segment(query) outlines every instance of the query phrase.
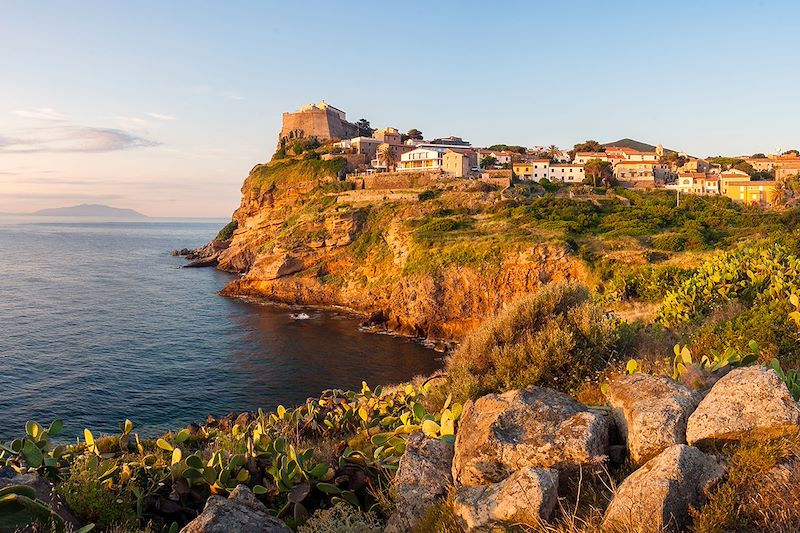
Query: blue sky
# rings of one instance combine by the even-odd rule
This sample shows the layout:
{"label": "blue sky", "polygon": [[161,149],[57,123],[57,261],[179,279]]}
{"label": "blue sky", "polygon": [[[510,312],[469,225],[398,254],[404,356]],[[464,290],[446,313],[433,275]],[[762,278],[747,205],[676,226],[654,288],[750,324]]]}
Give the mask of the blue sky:
{"label": "blue sky", "polygon": [[238,203],[241,183],[253,164],[269,159],[274,149],[282,112],[323,99],[347,111],[349,119],[368,118],[374,127],[420,128],[427,136],[459,135],[478,145],[497,143],[570,146],[589,137],[603,142],[629,137],[701,155],[766,152],[800,146],[800,115],[797,25],[800,3],[771,1],[641,2],[313,2],[2,1],[0,10],[0,213],[88,202],[135,208],[154,216],[228,216]]}

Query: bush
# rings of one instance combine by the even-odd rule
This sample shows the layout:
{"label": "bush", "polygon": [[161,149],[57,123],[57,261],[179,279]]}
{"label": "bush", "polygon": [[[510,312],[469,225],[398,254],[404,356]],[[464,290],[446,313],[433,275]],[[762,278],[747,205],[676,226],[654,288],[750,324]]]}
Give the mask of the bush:
{"label": "bush", "polygon": [[521,300],[485,323],[466,338],[447,363],[450,384],[457,399],[474,398],[487,393],[522,388],[531,385],[546,386],[566,392],[574,392],[591,374],[604,368],[614,354],[619,333],[616,321],[606,317],[602,308],[590,302],[587,287],[574,283],[547,285],[537,292]]}
{"label": "bush", "polygon": [[751,442],[728,446],[721,451],[727,458],[728,472],[725,480],[712,491],[706,504],[698,510],[692,512],[694,521],[693,531],[697,533],[714,533],[722,531],[756,531],[782,533],[800,531],[800,493],[797,489],[800,479],[800,447],[796,439],[781,439],[767,442]]}
{"label": "bush", "polygon": [[227,224],[220,230],[214,240],[223,241],[231,239],[232,235],[238,227],[238,222],[235,220],[233,220]]}
{"label": "bush", "polygon": [[667,233],[659,235],[653,236],[651,240],[651,246],[656,249],[670,251],[675,251],[675,252],[684,250],[687,240],[685,236],[679,233]]}
{"label": "bush", "polygon": [[365,512],[346,503],[338,503],[332,508],[321,510],[313,514],[306,523],[298,528],[298,533],[381,533],[383,529],[383,523],[371,512]]}
{"label": "bush", "polygon": [[88,466],[88,460],[84,457],[72,466],[69,476],[58,487],[58,491],[64,498],[65,502],[78,519],[85,523],[90,522],[94,523],[99,530],[106,530],[113,527],[127,528],[134,531],[138,522],[132,497],[128,493],[118,494],[111,490],[106,489],[103,483],[97,480],[96,472],[92,471]]}

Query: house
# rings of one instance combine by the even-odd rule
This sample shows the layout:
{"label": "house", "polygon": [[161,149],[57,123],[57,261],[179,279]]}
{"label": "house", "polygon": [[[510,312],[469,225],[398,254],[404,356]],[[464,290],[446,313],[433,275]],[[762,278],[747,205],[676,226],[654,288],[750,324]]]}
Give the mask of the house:
{"label": "house", "polygon": [[800,175],[800,157],[795,160],[786,160],[775,166],[775,178],[779,181],[789,177]]}
{"label": "house", "polygon": [[[705,172],[679,172],[675,188],[680,192],[688,194],[697,194],[701,195],[710,194],[718,194],[719,179],[715,178],[709,181]],[[717,187],[716,191],[713,190],[713,187]]]}
{"label": "house", "polygon": [[463,151],[447,150],[442,156],[442,170],[449,175],[455,177],[465,177],[469,175],[476,159],[473,151]]}
{"label": "house", "polygon": [[536,159],[531,162],[533,166],[532,170],[531,179],[537,182],[544,178],[549,180],[550,159]]}
{"label": "house", "polygon": [[385,149],[380,146],[386,144],[391,155],[391,160],[396,164],[401,158],[402,154],[409,152],[415,148],[413,145],[406,144],[402,142],[402,135],[396,128],[389,127],[376,130],[371,137],[380,143],[375,147],[375,152],[370,159],[370,166],[379,170],[389,170],[386,159],[378,156],[378,152]]}
{"label": "house", "polygon": [[745,172],[735,169],[730,169],[719,174],[720,194],[727,195],[727,185],[731,182],[737,182],[750,181],[750,176]]}
{"label": "house", "polygon": [[573,161],[574,164],[579,164],[583,165],[592,160],[597,159],[604,161],[609,161],[609,156],[604,152],[577,152]]}
{"label": "house", "polygon": [[422,148],[417,148],[401,155],[401,157],[396,169],[398,172],[411,171],[425,172],[426,171],[438,171],[442,170],[444,150],[440,149]]}
{"label": "house", "polygon": [[584,166],[577,164],[551,164],[549,171],[549,182],[560,181],[566,183],[583,183],[585,177]]}
{"label": "house", "polygon": [[779,195],[777,181],[734,181],[727,184],[726,196],[735,201],[743,202],[747,204],[765,206],[774,205]]}
{"label": "house", "polygon": [[610,158],[621,158],[627,161],[652,161],[654,162],[659,160],[659,156],[656,151],[650,152],[644,152],[631,148],[610,146],[605,148],[605,154]]}
{"label": "house", "polygon": [[515,177],[519,179],[526,180],[530,180],[532,177],[532,172],[533,166],[532,162],[522,161],[512,163],[512,169]]}
{"label": "house", "polygon": [[655,168],[660,164],[655,160],[627,160],[620,161],[615,164],[613,169],[615,178],[621,182],[646,182],[655,183]]}

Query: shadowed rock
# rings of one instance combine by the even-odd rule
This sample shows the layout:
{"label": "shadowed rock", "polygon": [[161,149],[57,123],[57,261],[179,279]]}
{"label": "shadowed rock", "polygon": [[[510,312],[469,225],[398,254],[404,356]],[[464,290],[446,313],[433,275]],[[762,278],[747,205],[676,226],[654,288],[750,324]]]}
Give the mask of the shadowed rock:
{"label": "shadowed rock", "polygon": [[267,509],[254,495],[249,488],[243,485],[238,485],[231,493],[227,499],[220,496],[211,496],[207,501],[203,512],[182,529],[180,533],[233,533],[237,532],[260,533],[291,533],[291,529],[279,519],[269,514]]}
{"label": "shadowed rock", "polygon": [[465,486],[458,489],[453,504],[455,514],[459,517],[468,532],[492,531],[495,526],[518,525],[536,526],[540,520],[547,520],[555,507],[558,497],[558,472],[553,469],[540,469],[528,467],[519,470],[500,483],[481,486]]}
{"label": "shadowed rock", "polygon": [[396,496],[396,509],[390,518],[384,533],[400,533],[411,531],[413,527],[429,508],[446,495],[448,487],[452,484],[451,469],[453,457],[453,444],[439,439],[426,438],[422,433],[414,433],[408,439],[405,451],[400,461],[394,484]]}
{"label": "shadowed rock", "polygon": [[627,478],[619,487],[606,512],[603,523],[604,531],[634,531],[645,533],[678,532],[689,522],[689,510],[691,506],[698,507],[704,503],[706,491],[724,475],[724,470],[714,458],[693,447],[683,444],[676,444],[649,461]]}

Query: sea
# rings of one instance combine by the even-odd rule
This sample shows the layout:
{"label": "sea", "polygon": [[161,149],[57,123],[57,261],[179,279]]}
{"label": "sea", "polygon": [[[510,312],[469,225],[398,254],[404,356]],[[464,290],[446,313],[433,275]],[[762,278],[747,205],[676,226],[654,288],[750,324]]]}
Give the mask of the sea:
{"label": "sea", "polygon": [[234,276],[212,268],[184,269],[185,259],[169,255],[172,249],[197,247],[211,240],[226,220],[172,219],[110,220],[76,218],[0,216],[0,441],[22,436],[28,419],[47,424],[56,419],[64,420],[66,437],[73,438],[89,427],[95,434],[115,433],[120,422],[130,418],[140,434],[150,436],[229,413],[296,405],[328,388],[360,389],[362,380],[371,385],[396,383],[442,368],[442,355],[410,339],[361,331],[358,317],[346,312],[293,308],[224,297],[217,294]]}

